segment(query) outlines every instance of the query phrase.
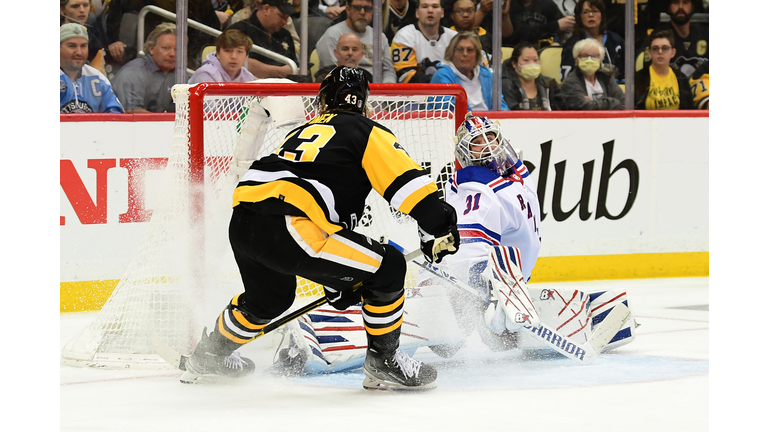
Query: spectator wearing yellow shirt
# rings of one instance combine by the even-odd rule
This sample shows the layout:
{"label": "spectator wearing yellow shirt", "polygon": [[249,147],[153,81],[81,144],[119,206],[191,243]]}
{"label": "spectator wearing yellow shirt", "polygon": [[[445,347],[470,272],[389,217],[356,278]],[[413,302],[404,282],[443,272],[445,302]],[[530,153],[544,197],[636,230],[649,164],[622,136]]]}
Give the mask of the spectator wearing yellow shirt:
{"label": "spectator wearing yellow shirt", "polygon": [[649,50],[651,55],[651,63],[635,75],[635,109],[660,110],[677,110],[694,109],[693,97],[688,77],[676,68],[670,66],[670,60],[676,55],[674,36],[670,30],[654,31],[650,36]]}

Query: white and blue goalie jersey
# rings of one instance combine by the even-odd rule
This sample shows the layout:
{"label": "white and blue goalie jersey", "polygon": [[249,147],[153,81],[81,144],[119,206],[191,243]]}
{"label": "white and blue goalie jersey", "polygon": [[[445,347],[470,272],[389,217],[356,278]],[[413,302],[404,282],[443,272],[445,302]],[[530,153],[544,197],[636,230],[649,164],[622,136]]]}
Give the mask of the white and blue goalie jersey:
{"label": "white and blue goalie jersey", "polygon": [[445,265],[450,266],[458,277],[468,281],[476,280],[477,276],[484,269],[489,246],[514,246],[520,250],[523,275],[528,280],[538,257],[541,241],[539,230],[540,224],[540,209],[537,195],[532,186],[526,183],[529,174],[522,161],[518,161],[515,167],[516,173],[504,178],[488,168],[477,166],[469,166],[456,171],[446,186],[446,201],[456,209],[461,243],[459,250],[456,254],[446,257]]}

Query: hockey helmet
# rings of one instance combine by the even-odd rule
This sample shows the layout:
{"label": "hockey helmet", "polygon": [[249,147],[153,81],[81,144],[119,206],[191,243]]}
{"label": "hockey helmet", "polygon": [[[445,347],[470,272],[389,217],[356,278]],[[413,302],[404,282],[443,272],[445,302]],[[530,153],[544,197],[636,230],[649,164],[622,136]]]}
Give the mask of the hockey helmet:
{"label": "hockey helmet", "polygon": [[356,112],[362,114],[366,113],[366,106],[367,98],[370,92],[368,81],[363,70],[344,66],[337,66],[322,81],[318,95],[315,100],[315,105],[319,111],[327,111],[333,109],[341,109]]}
{"label": "hockey helmet", "polygon": [[502,135],[500,125],[497,121],[493,122],[486,117],[476,116],[469,112],[457,131],[455,156],[462,167],[471,166],[483,166],[492,170],[503,176],[510,174],[512,169],[519,159],[518,155],[511,145]]}

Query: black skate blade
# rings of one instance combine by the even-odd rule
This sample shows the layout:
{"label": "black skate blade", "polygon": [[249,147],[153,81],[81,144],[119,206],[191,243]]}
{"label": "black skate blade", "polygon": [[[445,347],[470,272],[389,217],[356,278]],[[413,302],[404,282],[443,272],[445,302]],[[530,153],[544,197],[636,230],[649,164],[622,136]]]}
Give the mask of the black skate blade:
{"label": "black skate blade", "polygon": [[371,378],[367,376],[365,380],[364,380],[362,385],[364,389],[374,391],[397,392],[426,392],[434,390],[437,388],[437,383],[433,382],[422,386],[406,386],[398,383]]}
{"label": "black skate blade", "polygon": [[188,370],[183,373],[180,378],[180,382],[184,384],[212,384],[227,383],[232,382],[236,380],[235,378],[225,377],[219,375],[207,374],[202,375],[198,375]]}

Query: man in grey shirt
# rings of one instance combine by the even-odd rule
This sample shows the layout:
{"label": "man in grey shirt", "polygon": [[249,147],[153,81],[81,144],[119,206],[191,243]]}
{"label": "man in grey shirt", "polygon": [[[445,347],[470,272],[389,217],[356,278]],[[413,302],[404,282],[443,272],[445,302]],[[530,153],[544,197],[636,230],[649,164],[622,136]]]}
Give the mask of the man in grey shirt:
{"label": "man in grey shirt", "polygon": [[176,26],[172,23],[164,23],[159,25],[150,33],[145,44],[150,53],[133,60],[124,65],[117,74],[113,82],[113,90],[123,105],[126,113],[145,112],[175,112],[175,107],[170,90],[175,83]]}
{"label": "man in grey shirt", "polygon": [[[318,41],[316,46],[319,62],[319,68],[337,64],[334,51],[341,36],[348,33],[353,33],[359,37],[363,50],[363,56],[358,67],[373,74],[373,30],[370,25],[373,15],[372,0],[351,0],[346,7],[347,19],[329,28]],[[381,43],[382,69],[382,83],[395,83],[397,80],[387,39],[385,35],[380,33]]]}

